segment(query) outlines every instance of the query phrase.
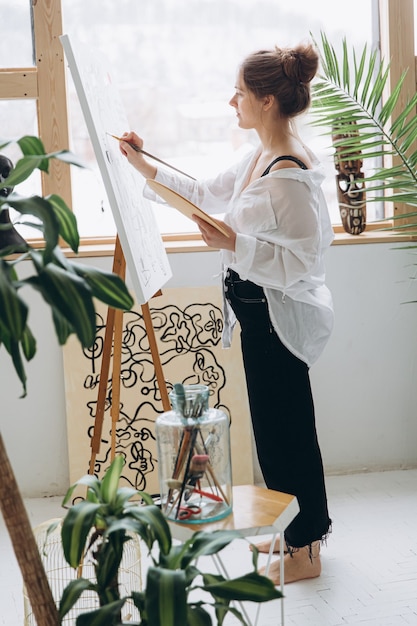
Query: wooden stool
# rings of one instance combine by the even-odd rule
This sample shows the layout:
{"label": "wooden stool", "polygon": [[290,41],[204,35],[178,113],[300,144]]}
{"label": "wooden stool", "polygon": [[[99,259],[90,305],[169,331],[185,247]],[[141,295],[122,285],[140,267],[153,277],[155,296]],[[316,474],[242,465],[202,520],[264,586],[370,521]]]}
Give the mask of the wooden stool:
{"label": "wooden stool", "polygon": [[[272,534],[271,546],[264,575],[268,573],[273,552],[276,536],[280,535],[280,590],[284,595],[284,555],[283,551],[284,531],[299,512],[299,507],[296,497],[288,494],[252,485],[233,486],[233,512],[225,518],[218,521],[199,524],[176,523],[169,520],[172,536],[181,541],[187,541],[193,533],[200,530],[212,531],[217,530],[237,530],[244,537],[251,537]],[[217,568],[222,573],[228,577],[227,571],[218,554],[214,555]],[[281,597],[281,625],[284,626],[284,605]],[[253,626],[257,625],[260,609],[259,605]],[[244,608],[243,610],[247,622],[251,623]]]}

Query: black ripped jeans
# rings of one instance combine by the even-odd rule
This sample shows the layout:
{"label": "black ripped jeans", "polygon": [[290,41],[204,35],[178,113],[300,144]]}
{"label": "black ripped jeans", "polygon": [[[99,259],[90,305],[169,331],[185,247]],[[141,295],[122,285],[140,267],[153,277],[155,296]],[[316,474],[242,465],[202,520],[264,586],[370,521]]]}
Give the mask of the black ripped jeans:
{"label": "black ripped jeans", "polygon": [[259,464],[268,488],[295,495],[301,511],[285,531],[286,544],[291,548],[297,548],[325,538],[330,530],[331,523],[328,512],[322,460],[316,432],[314,408],[310,383],[308,366],[289,351],[282,343],[271,325],[266,298],[263,289],[250,281],[242,281],[237,273],[228,269],[225,280],[226,296],[241,326],[241,343],[250,409]]}

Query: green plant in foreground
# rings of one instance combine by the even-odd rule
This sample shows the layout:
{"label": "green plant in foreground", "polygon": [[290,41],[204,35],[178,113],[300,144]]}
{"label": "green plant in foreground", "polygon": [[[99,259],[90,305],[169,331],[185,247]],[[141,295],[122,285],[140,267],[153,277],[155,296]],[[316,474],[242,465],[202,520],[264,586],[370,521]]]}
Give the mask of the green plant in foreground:
{"label": "green plant in foreground", "polygon": [[[346,135],[334,141],[334,146],[340,148],[345,158],[359,156],[362,160],[384,158],[386,163],[395,157],[395,165],[375,168],[373,172],[365,176],[368,202],[381,200],[381,193],[385,201],[405,203],[417,207],[417,113],[417,93],[413,91],[399,114],[394,113],[403,94],[405,71],[384,102],[383,97],[388,88],[389,64],[379,61],[377,51],[368,51],[367,45],[358,53],[343,40],[340,58],[323,32],[320,45],[316,44],[321,57],[321,72],[313,86],[312,111],[314,118],[313,125],[330,127],[329,134],[337,132],[339,136]],[[391,219],[400,219],[417,216],[415,211]],[[416,224],[396,228],[415,228]],[[353,125],[357,132],[352,132]]]}
{"label": "green plant in foreground", "polygon": [[[36,219],[24,223],[40,230],[44,239],[44,247],[38,250],[26,242],[0,249],[0,349],[3,345],[11,358],[16,372],[23,386],[23,395],[26,395],[26,376],[23,359],[31,360],[36,352],[36,340],[28,324],[29,308],[21,294],[24,287],[31,287],[37,291],[51,309],[56,334],[60,344],[64,345],[70,334],[75,333],[83,347],[90,347],[94,342],[96,331],[94,297],[112,307],[127,310],[133,306],[133,300],[125,284],[116,274],[89,267],[67,259],[59,245],[60,238],[77,254],[79,245],[79,235],[75,217],[62,198],[56,195],[23,197],[13,191],[8,197],[0,195],[0,212],[11,207],[22,215],[31,216]],[[57,159],[73,165],[83,166],[68,150],[47,154],[40,139],[30,136],[24,136],[16,142],[20,148],[22,155],[7,179],[0,183],[0,190],[18,185],[29,177],[36,168],[47,173],[51,159]],[[21,262],[31,262],[34,272],[25,278],[19,277],[17,269]],[[0,150],[12,141],[0,140]],[[0,224],[2,230],[11,226]]]}
{"label": "green plant in foreground", "polygon": [[[95,582],[81,577],[76,579],[65,588],[60,605],[60,619],[64,618],[85,591],[94,591],[98,596],[100,608],[78,616],[76,626],[115,626],[121,624],[121,612],[126,600],[130,597],[140,613],[139,626],[210,626],[213,622],[206,606],[212,606],[216,616],[216,623],[221,626],[227,613],[232,612],[242,624],[246,623],[241,613],[231,605],[232,600],[262,602],[282,597],[271,580],[257,573],[257,549],[253,549],[253,571],[237,578],[229,580],[220,575],[200,572],[196,564],[199,557],[215,554],[241,535],[234,531],[195,532],[189,540],[181,544],[173,544],[170,528],[162,512],[149,495],[129,487],[118,487],[124,462],[123,456],[117,456],[101,480],[91,475],[84,476],[71,487],[64,498],[64,506],[68,503],[77,485],[87,486],[87,497],[69,509],[63,521],[62,530],[62,542],[65,558],[71,567],[78,568],[83,557],[92,559],[96,576]],[[118,585],[118,572],[125,542],[130,540],[130,533],[137,534],[148,548],[151,564],[147,571],[145,589],[134,591],[127,597],[120,597]],[[191,599],[192,592],[204,592],[212,596],[212,601]]]}

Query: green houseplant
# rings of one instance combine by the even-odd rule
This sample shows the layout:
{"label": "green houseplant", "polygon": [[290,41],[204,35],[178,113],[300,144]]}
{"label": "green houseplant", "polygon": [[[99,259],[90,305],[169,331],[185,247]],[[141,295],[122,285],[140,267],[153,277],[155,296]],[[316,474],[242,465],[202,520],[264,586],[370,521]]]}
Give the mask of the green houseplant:
{"label": "green houseplant", "polygon": [[[0,348],[7,352],[23,387],[23,395],[27,395],[27,383],[24,361],[32,359],[36,353],[36,340],[29,326],[29,307],[22,294],[27,287],[37,291],[51,310],[55,329],[60,344],[64,344],[71,334],[75,333],[81,344],[87,347],[93,344],[96,332],[94,297],[115,308],[130,309],[134,302],[124,282],[116,275],[85,266],[67,259],[59,245],[60,238],[77,254],[79,238],[75,217],[62,199],[58,195],[24,197],[14,192],[14,188],[28,178],[36,168],[48,173],[50,161],[56,159],[78,166],[83,166],[74,155],[65,150],[47,154],[41,140],[32,136],[24,136],[16,141],[22,155],[14,167],[6,155],[1,155],[0,190]],[[56,626],[59,619],[21,495],[10,464],[0,430],[0,506],[22,574],[36,621],[41,626]],[[9,217],[9,207],[14,208],[32,226],[40,230],[43,236],[43,244],[37,248],[28,243],[20,235],[11,236],[14,229]],[[24,261],[34,269],[26,278],[19,277],[18,267]],[[0,140],[0,151],[13,142],[8,140]]]}
{"label": "green houseplant", "polygon": [[[389,76],[389,64],[378,60],[377,51],[368,50],[366,44],[359,53],[343,40],[341,54],[337,53],[334,46],[329,42],[325,34],[321,33],[321,43],[315,42],[321,57],[321,71],[313,87],[312,110],[315,125],[327,127],[329,135],[337,133],[338,137],[332,144],[342,152],[345,159],[354,158],[359,154],[363,162],[382,157],[386,159],[381,166],[364,175],[367,202],[380,201],[382,194],[385,201],[406,203],[411,206],[417,206],[417,113],[417,93],[411,94],[402,110],[396,114],[396,108],[402,94],[405,71],[385,100]],[[417,213],[410,212],[399,216],[393,216],[392,220],[414,217]],[[414,224],[394,226],[400,228],[415,228]],[[389,159],[394,159],[392,166]],[[356,132],[352,132],[353,124]]]}
{"label": "green houseplant", "polygon": [[[4,347],[12,359],[13,365],[26,393],[26,375],[23,361],[32,359],[36,352],[36,340],[31,331],[28,321],[29,310],[22,294],[25,287],[33,288],[40,294],[52,312],[54,326],[59,343],[63,346],[71,333],[75,333],[83,347],[92,346],[95,337],[96,323],[94,297],[112,307],[127,310],[133,306],[133,300],[122,280],[115,274],[86,266],[66,258],[59,244],[60,238],[77,254],[79,245],[79,236],[75,217],[61,197],[56,195],[23,197],[13,191],[7,194],[1,192],[14,187],[28,178],[36,168],[47,173],[51,159],[57,159],[78,166],[83,166],[76,157],[66,150],[47,154],[41,140],[32,136],[25,136],[17,140],[22,155],[6,179],[0,179],[0,213],[11,207],[30,220],[24,222],[40,230],[44,240],[44,248],[37,249],[22,240],[13,245],[7,245],[0,249],[0,348]],[[26,278],[19,278],[18,267],[23,261],[31,262],[34,272]],[[0,140],[0,151],[12,141]],[[11,224],[1,223],[0,230],[11,229]]]}
{"label": "green houseplant", "polygon": [[[124,543],[129,540],[129,532],[138,534],[148,549],[152,562],[147,572],[145,589],[132,592],[131,597],[140,614],[139,626],[209,626],[213,623],[206,606],[211,604],[216,616],[216,623],[221,626],[227,613],[232,612],[242,624],[246,623],[241,613],[231,605],[232,600],[262,602],[282,597],[271,580],[257,573],[257,550],[253,548],[253,572],[227,581],[223,576],[199,571],[196,562],[199,557],[215,554],[240,535],[234,531],[195,532],[189,540],[177,545],[173,544],[169,526],[162,512],[149,495],[127,487],[118,487],[124,461],[123,456],[117,456],[101,480],[91,475],[84,476],[69,489],[64,499],[64,506],[70,500],[75,488],[80,485],[87,487],[87,497],[70,508],[62,523],[62,543],[66,560],[73,568],[77,569],[84,554],[91,554],[97,580],[92,581],[81,577],[74,580],[64,590],[60,606],[61,620],[85,591],[94,591],[98,596],[100,607],[77,617],[76,626],[115,626],[121,623],[121,610],[128,597],[120,597],[117,579]],[[196,589],[212,596],[212,602],[191,599],[190,595]]]}

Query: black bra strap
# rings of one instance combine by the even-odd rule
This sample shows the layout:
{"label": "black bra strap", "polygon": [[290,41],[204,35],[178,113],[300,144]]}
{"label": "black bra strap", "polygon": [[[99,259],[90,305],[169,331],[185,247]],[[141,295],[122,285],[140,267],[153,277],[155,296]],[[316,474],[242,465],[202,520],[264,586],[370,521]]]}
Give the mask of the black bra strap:
{"label": "black bra strap", "polygon": [[288,155],[284,155],[286,156],[281,156],[274,159],[266,169],[261,176],[264,176],[268,174],[275,163],[276,163],[283,160],[289,160],[294,162],[300,166],[303,170],[307,170],[308,169],[306,165],[299,159],[296,157]]}

